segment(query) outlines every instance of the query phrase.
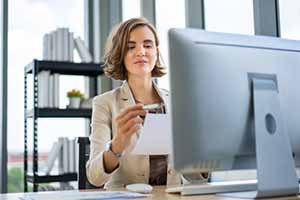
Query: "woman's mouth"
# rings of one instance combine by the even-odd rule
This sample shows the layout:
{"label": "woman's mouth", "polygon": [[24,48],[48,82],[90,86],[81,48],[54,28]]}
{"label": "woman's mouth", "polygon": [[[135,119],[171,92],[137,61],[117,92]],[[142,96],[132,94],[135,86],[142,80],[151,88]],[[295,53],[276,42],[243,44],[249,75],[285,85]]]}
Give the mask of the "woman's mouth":
{"label": "woman's mouth", "polygon": [[147,62],[144,60],[137,60],[139,61],[135,61],[134,64],[145,64]]}

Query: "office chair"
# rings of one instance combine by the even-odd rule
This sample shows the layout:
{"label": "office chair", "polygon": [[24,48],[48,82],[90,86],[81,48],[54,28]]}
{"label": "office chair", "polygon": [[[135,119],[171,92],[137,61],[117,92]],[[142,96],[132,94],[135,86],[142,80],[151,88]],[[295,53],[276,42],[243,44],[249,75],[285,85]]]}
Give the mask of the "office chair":
{"label": "office chair", "polygon": [[79,146],[79,150],[78,169],[78,189],[93,189],[100,188],[102,187],[97,187],[91,184],[88,180],[86,174],[86,162],[87,162],[89,158],[90,148],[90,141],[88,137],[78,137],[77,140],[77,142]]}

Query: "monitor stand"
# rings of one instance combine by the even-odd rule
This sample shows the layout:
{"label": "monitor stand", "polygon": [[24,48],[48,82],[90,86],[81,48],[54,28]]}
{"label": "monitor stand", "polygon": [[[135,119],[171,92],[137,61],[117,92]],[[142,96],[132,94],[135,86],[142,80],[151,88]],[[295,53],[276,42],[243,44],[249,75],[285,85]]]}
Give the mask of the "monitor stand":
{"label": "monitor stand", "polygon": [[287,132],[285,128],[280,110],[280,106],[279,95],[276,76],[267,74],[255,74],[251,73],[249,76],[249,80],[252,86],[252,99],[254,110],[254,118],[256,150],[257,176],[257,181],[226,182],[212,183],[196,185],[189,185],[178,188],[171,188],[166,191],[169,192],[181,192],[182,195],[215,193],[226,192],[218,195],[230,197],[245,198],[255,198],[298,195],[299,191],[298,179],[292,154],[291,146]]}
{"label": "monitor stand", "polygon": [[250,81],[252,82],[252,97],[254,109],[254,121],[256,149],[257,177],[258,182],[257,185],[257,191],[250,192],[228,193],[223,195],[234,197],[252,198],[256,198],[280,196],[298,195],[299,191],[298,179],[297,176],[290,143],[286,128],[284,125],[280,109],[279,95],[276,76],[267,74],[249,74]]}

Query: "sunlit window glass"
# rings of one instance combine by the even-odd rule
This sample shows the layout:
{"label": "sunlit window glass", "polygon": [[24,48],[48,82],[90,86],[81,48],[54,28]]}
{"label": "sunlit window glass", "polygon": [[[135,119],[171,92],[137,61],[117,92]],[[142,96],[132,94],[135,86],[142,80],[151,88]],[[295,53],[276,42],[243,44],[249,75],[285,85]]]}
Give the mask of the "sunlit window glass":
{"label": "sunlit window glass", "polygon": [[141,4],[140,0],[122,0],[122,8],[123,6],[122,12],[123,16],[122,16],[124,21],[125,20],[135,17],[140,17],[141,13]]}
{"label": "sunlit window glass", "polygon": [[[163,0],[161,1],[156,1],[156,26],[157,28],[160,41],[160,49],[166,66],[169,67],[169,60],[168,44],[168,40],[167,33],[170,28],[176,28],[185,27],[186,23],[185,22],[185,0],[178,0],[174,1],[170,0]],[[169,89],[169,76],[168,74],[163,77],[158,79],[158,83],[162,88]],[[169,6],[172,5],[172,8]]]}
{"label": "sunlit window glass", "polygon": [[212,31],[223,32],[233,33],[248,34],[254,34],[254,29],[253,6],[253,0],[225,0],[227,1],[219,0],[204,0],[205,14],[205,25],[206,30]]}
{"label": "sunlit window glass", "polygon": [[281,33],[281,37],[285,38],[294,39],[300,39],[300,27],[299,23],[300,19],[300,1],[290,0],[279,0],[280,23],[281,27],[280,28]]}

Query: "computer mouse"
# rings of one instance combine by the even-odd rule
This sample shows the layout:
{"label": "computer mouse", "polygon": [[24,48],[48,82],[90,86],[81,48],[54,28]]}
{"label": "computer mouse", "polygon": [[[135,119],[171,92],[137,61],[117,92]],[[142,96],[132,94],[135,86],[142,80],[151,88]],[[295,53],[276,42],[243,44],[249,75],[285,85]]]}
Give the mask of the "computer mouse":
{"label": "computer mouse", "polygon": [[133,192],[146,193],[150,193],[152,191],[153,187],[151,185],[143,183],[137,183],[135,184],[130,184],[126,186],[126,189]]}

